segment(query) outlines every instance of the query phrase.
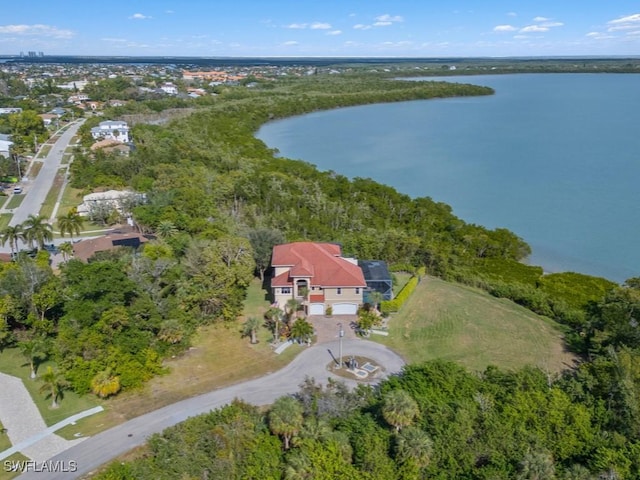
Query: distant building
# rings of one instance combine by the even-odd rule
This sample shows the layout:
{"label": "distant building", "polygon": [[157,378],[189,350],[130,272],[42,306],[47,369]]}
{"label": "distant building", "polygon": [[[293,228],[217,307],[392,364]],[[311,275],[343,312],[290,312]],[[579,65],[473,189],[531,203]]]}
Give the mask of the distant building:
{"label": "distant building", "polygon": [[0,109],[0,115],[5,115],[9,114],[20,113],[22,112],[22,108],[18,107],[3,107],[1,108]]}
{"label": "distant building", "polygon": [[97,140],[104,139],[113,139],[125,143],[129,142],[129,127],[127,123],[123,121],[103,121],[98,126],[91,129],[92,137]]}
{"label": "distant building", "polygon": [[178,90],[177,86],[170,82],[167,82],[160,86],[160,90],[169,95],[176,95],[178,94]]}
{"label": "distant building", "polygon": [[140,234],[131,232],[132,233],[114,233],[92,239],[84,240],[73,244],[74,258],[82,261],[86,263],[90,258],[98,252],[113,250],[117,248],[127,247],[135,250],[148,241],[148,239]]}

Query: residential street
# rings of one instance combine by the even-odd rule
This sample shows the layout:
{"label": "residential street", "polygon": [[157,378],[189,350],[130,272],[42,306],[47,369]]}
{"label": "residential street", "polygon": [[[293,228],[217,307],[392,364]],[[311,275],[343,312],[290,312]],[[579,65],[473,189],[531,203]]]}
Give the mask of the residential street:
{"label": "residential street", "polygon": [[24,189],[25,197],[20,206],[12,210],[13,216],[9,224],[12,226],[23,223],[30,214],[38,215],[41,207],[45,200],[53,184],[57,172],[60,167],[64,152],[84,120],[80,119],[72,124],[62,133],[45,158],[41,159],[43,164],[41,169],[36,178],[32,180],[19,183]]}
{"label": "residential street", "polygon": [[[319,383],[325,383],[328,377],[345,380],[328,372],[327,367],[332,360],[332,355],[337,357],[339,348],[338,341],[314,345],[295,358],[289,365],[278,371],[260,378],[217,390],[173,404],[134,419],[90,438],[52,458],[52,462],[60,461],[59,465],[68,465],[73,461],[77,466],[77,471],[55,473],[31,471],[18,477],[23,480],[65,480],[79,477],[94,470],[101,465],[145,442],[146,438],[188,418],[212,410],[228,403],[237,398],[256,405],[270,404],[278,397],[295,392],[307,376],[315,378]],[[343,356],[358,355],[372,359],[385,369],[384,376],[400,371],[405,362],[396,354],[382,344],[360,339],[344,339],[343,344]],[[351,386],[357,385],[355,381],[344,381]]]}

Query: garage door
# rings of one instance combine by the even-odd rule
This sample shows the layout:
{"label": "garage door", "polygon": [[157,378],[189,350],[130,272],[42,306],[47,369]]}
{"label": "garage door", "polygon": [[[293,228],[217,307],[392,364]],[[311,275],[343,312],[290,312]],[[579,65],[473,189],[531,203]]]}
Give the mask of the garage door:
{"label": "garage door", "polygon": [[333,305],[333,315],[353,315],[357,314],[357,304],[345,303],[338,303]]}
{"label": "garage door", "polygon": [[324,315],[324,304],[320,303],[313,303],[311,304],[310,305],[309,314],[312,315]]}

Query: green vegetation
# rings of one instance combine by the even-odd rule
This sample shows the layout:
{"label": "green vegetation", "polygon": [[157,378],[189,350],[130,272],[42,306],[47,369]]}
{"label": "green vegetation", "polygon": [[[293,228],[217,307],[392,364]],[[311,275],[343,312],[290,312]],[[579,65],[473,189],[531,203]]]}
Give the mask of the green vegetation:
{"label": "green vegetation", "polygon": [[[170,108],[194,113],[161,125],[138,123],[132,128],[137,148],[128,156],[86,151],[94,118],[83,125],[70,169],[73,193],[127,186],[147,196],[129,198],[117,209],[95,213],[94,220],[107,226],[131,215],[143,232],[156,234],[136,255],[125,249],[95,255],[88,264],[71,259],[54,276],[46,252],[0,266],[0,348],[42,341],[47,347],[39,368],[55,367],[50,376],[65,394],[59,413],[73,392],[108,396],[120,389],[100,423],[110,424],[208,388],[263,374],[286,363],[300,347],[293,346],[276,358],[268,346],[272,336],[307,335],[307,325],[295,323],[293,303],[285,312],[268,310],[266,325],[248,328],[255,345],[241,336],[250,318],[264,318],[264,297],[250,289],[265,270],[265,252],[282,239],[341,242],[345,255],[383,260],[482,289],[565,324],[568,343],[585,361],[556,379],[563,357],[558,329],[507,301],[491,302],[478,291],[429,279],[430,286],[440,286],[441,306],[430,294],[413,295],[391,325],[390,343],[414,361],[437,357],[457,360],[476,373],[440,361],[410,366],[375,390],[362,388],[351,394],[335,383],[323,389],[308,382],[298,395],[301,407],[288,406],[303,413],[287,418],[238,404],[186,423],[150,440],[150,455],[139,463],[111,466],[110,478],[310,478],[520,478],[606,475],[632,479],[640,475],[632,459],[640,457],[640,279],[629,279],[624,286],[576,274],[543,275],[539,268],[519,265],[531,248],[512,232],[468,224],[453,215],[450,207],[426,197],[413,198],[366,178],[348,179],[335,172],[321,172],[307,163],[278,157],[252,134],[267,120],[324,109],[369,103],[492,94],[489,88],[439,82],[390,81],[388,76],[353,70],[340,75],[321,75],[259,82],[255,88],[221,87],[217,97],[154,99],[111,110],[109,116],[156,114]],[[91,86],[94,99],[132,92],[134,87],[127,79],[110,79]],[[39,217],[30,218],[28,239],[41,245],[51,233]],[[39,129],[30,112],[7,120],[19,135]],[[11,245],[22,233],[5,227],[1,238]],[[29,135],[18,147],[27,151]],[[486,365],[498,362],[507,372]],[[543,367],[516,369],[526,363]],[[62,219],[71,211],[65,202]],[[76,232],[69,222],[64,231]]]}
{"label": "green vegetation", "polygon": [[6,228],[9,224],[13,215],[9,213],[4,213],[0,214],[0,230],[2,230]]}
{"label": "green vegetation", "polygon": [[386,337],[372,336],[372,340],[379,341],[401,354],[408,363],[420,363],[428,360],[443,359],[457,362],[472,371],[482,371],[491,364],[510,371],[531,364],[549,372],[559,372],[574,365],[575,357],[565,351],[562,332],[559,326],[507,300],[493,298],[483,291],[429,277],[424,277],[411,297],[399,312],[391,317],[388,324],[390,336]]}
{"label": "green vegetation", "polygon": [[25,194],[13,194],[10,199],[5,206],[6,209],[12,209],[16,208],[20,206],[25,196]]}
{"label": "green vegetation", "polygon": [[568,377],[552,380],[540,370],[528,368],[508,373],[492,367],[473,375],[454,363],[435,361],[405,367],[403,372],[384,381],[378,390],[363,386],[351,392],[341,384],[333,382],[324,387],[308,379],[295,396],[280,397],[266,412],[238,401],[207,414],[192,418],[150,438],[143,456],[135,461],[117,461],[97,475],[97,479],[120,479],[231,478],[353,480],[496,478],[637,478],[640,473],[638,432],[624,440],[610,423],[594,397],[579,390],[587,384]]}
{"label": "green vegetation", "polygon": [[30,371],[25,359],[18,348],[6,348],[0,354],[0,372],[20,378],[27,389],[39,410],[45,422],[49,426],[61,421],[70,416],[95,407],[99,404],[95,398],[79,395],[68,389],[63,390],[58,407],[51,409],[52,398],[46,396],[48,392],[40,392],[43,383],[39,379],[46,372],[47,368],[55,367],[54,363],[48,360],[41,362],[38,368],[38,377],[34,379],[30,378]]}
{"label": "green vegetation", "polygon": [[[30,459],[20,453],[16,453],[8,457],[2,461],[4,466],[5,461],[11,462],[26,461]],[[20,472],[8,472],[4,469],[0,469],[0,480],[9,480],[15,478],[20,475]]]}
{"label": "green vegetation", "polygon": [[383,314],[386,314],[398,312],[400,309],[413,293],[421,278],[425,273],[424,267],[421,267],[406,283],[400,291],[395,296],[392,300],[384,301],[381,302],[381,309]]}
{"label": "green vegetation", "polygon": [[47,194],[46,198],[42,205],[40,210],[40,214],[46,218],[50,218],[53,213],[56,203],[60,195],[60,191],[64,183],[64,179],[66,175],[66,169],[59,169],[55,177],[51,188]]}

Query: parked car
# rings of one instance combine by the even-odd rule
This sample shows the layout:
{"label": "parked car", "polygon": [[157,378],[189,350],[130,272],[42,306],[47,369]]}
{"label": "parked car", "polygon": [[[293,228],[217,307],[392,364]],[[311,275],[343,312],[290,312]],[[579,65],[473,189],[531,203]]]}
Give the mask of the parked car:
{"label": "parked car", "polygon": [[20,186],[15,186],[13,190],[13,193],[16,194],[21,194],[23,192],[23,188]]}

